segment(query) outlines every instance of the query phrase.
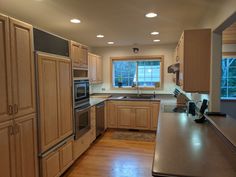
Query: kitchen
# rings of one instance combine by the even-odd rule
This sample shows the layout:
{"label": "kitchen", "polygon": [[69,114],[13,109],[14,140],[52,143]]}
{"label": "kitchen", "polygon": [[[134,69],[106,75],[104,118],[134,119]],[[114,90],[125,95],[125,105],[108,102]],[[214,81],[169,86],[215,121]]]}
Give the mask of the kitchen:
{"label": "kitchen", "polygon": [[[221,81],[222,39],[221,33],[236,21],[235,2],[231,0],[212,2],[208,0],[195,1],[138,1],[130,0],[126,2],[120,2],[104,0],[100,2],[85,1],[45,0],[0,0],[1,84],[0,134],[1,142],[0,176],[11,177],[102,176],[138,176],[142,177],[161,176],[236,176],[235,137],[235,119],[230,116],[224,117],[225,110],[220,110],[221,101],[220,85]],[[234,45],[235,39],[226,44]],[[231,56],[235,52],[227,49]],[[205,124],[196,124],[200,120]]]}

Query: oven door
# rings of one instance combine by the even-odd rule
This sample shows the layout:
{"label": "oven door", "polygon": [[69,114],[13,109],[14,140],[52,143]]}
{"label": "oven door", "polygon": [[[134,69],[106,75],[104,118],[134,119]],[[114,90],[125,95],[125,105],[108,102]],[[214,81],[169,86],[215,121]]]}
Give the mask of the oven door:
{"label": "oven door", "polygon": [[75,139],[77,139],[90,130],[91,126],[90,113],[90,107],[86,108],[83,109],[79,108],[75,109]]}
{"label": "oven door", "polygon": [[89,98],[89,81],[85,80],[80,80],[82,81],[74,81],[74,96],[75,102],[78,102],[85,99]]}

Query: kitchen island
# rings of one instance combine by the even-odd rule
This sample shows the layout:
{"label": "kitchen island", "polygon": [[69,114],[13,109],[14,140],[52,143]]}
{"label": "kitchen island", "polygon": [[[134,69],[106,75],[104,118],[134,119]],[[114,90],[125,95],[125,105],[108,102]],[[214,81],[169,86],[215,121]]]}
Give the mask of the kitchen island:
{"label": "kitchen island", "polygon": [[189,117],[184,113],[161,113],[159,118],[157,134],[155,151],[153,163],[153,167],[152,172],[153,176],[186,176],[193,177],[197,176],[212,177],[236,177],[236,153],[232,149],[231,144],[226,142],[222,137],[217,134],[217,130],[208,122],[201,124],[196,124],[194,121],[194,117]]}

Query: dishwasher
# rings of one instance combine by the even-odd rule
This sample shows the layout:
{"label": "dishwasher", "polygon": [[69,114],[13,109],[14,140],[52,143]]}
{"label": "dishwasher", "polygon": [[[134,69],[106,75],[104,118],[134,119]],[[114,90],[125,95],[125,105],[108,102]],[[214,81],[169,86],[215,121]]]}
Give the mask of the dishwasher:
{"label": "dishwasher", "polygon": [[96,104],[96,137],[97,137],[103,133],[105,129],[105,123],[104,119],[105,111],[105,105],[103,101],[101,104],[100,102],[97,106]]}

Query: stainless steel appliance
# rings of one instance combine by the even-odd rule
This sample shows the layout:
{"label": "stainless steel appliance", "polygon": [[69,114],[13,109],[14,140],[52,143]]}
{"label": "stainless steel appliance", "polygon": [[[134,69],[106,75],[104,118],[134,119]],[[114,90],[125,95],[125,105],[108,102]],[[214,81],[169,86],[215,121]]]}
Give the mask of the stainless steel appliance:
{"label": "stainless steel appliance", "polygon": [[104,108],[105,104],[104,106],[104,102],[101,103],[96,106],[96,136],[98,136],[103,133],[105,129],[104,120],[104,110],[105,112]]}
{"label": "stainless steel appliance", "polygon": [[86,107],[84,106],[89,105],[89,80],[87,79],[78,79],[74,80],[74,106],[75,108],[82,107]]}
{"label": "stainless steel appliance", "polygon": [[90,113],[90,107],[87,107],[83,108],[79,107],[75,109],[75,139],[77,139],[90,130],[91,126]]}

